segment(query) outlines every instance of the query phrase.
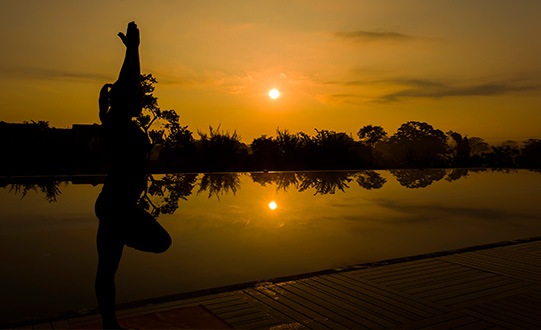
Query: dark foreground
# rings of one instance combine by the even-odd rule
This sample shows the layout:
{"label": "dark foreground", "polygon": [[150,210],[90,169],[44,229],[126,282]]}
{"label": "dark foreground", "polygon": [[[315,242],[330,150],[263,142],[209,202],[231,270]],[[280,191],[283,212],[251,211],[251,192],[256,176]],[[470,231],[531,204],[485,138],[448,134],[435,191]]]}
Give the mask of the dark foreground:
{"label": "dark foreground", "polygon": [[[536,238],[421,256],[361,265],[341,270],[332,270],[268,282],[248,284],[227,290],[223,288],[204,294],[177,296],[143,303],[119,310],[119,317],[125,326],[142,329],[153,328],[236,328],[249,329],[264,328],[285,329],[308,328],[336,328],[465,329],[496,329],[507,328],[533,329],[541,327],[541,238]],[[42,322],[33,325],[33,329],[96,328],[100,326],[99,316],[95,314]],[[32,328],[31,324],[21,324],[17,327]]]}

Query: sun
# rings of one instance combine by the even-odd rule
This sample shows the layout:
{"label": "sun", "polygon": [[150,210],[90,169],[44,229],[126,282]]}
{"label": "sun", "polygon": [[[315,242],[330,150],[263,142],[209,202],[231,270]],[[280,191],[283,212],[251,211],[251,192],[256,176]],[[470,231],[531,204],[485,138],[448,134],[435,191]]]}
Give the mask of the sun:
{"label": "sun", "polygon": [[268,95],[270,98],[274,100],[280,97],[281,94],[279,90],[275,88],[274,88],[270,90],[269,89]]}
{"label": "sun", "polygon": [[269,209],[274,210],[276,209],[278,205],[277,204],[275,201],[271,201],[268,205]]}

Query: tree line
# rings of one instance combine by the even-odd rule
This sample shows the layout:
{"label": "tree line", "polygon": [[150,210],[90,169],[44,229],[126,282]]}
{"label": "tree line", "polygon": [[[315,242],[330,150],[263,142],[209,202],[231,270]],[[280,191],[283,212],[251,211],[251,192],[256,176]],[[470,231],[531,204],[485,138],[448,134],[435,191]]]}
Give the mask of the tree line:
{"label": "tree line", "polygon": [[444,132],[425,122],[411,121],[402,124],[394,135],[390,135],[380,126],[367,125],[360,127],[355,138],[350,134],[317,128],[312,136],[304,132],[291,133],[286,129],[282,130],[278,129],[275,136],[263,135],[255,139],[248,145],[244,144],[236,131],[231,132],[209,126],[209,133],[198,131],[199,139],[194,138],[194,134],[187,127],[180,124],[180,117],[175,110],[161,110],[153,93],[156,80],[151,74],[142,75],[143,87],[146,96],[143,113],[138,119],[139,123],[156,144],[162,145],[161,165],[182,170],[211,171],[266,170],[313,170],[421,168],[471,167],[516,168],[541,168],[541,139],[529,139],[520,143],[513,141],[507,141],[497,145],[490,145],[479,137],[468,137],[454,131]]}
{"label": "tree line", "polygon": [[[394,134],[390,135],[380,126],[366,125],[360,127],[355,136],[351,134],[316,128],[312,135],[302,132],[293,133],[285,129],[278,129],[275,136],[262,135],[245,144],[237,133],[209,126],[209,132],[197,131],[195,135],[187,126],[181,124],[180,115],[174,110],[162,110],[154,93],[156,79],[150,74],[143,74],[141,78],[144,93],[142,114],[135,119],[159,151],[159,157],[152,159],[150,170],[155,173],[174,172],[207,172],[281,170],[344,170],[367,169],[442,168],[458,167],[463,168],[483,167],[488,168],[541,168],[541,139],[530,139],[520,142],[506,141],[498,145],[490,145],[479,137],[469,137],[454,131],[444,132],[425,122],[411,121],[402,124]],[[104,173],[107,167],[103,142],[100,138],[100,125],[74,125],[73,130],[51,128],[46,121],[34,121],[16,125],[0,122],[0,144],[5,156],[0,166],[0,175]]]}

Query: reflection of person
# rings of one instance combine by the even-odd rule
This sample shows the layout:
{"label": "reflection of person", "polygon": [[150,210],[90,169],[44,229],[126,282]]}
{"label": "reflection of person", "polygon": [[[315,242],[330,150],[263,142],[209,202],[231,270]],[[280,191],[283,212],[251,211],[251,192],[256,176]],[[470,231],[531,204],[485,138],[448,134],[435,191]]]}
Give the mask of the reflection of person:
{"label": "reflection of person", "polygon": [[106,84],[101,88],[99,100],[99,116],[102,123],[102,133],[107,149],[110,166],[103,188],[96,201],[95,211],[99,221],[97,236],[98,264],[95,286],[96,294],[104,328],[120,328],[115,313],[116,290],[115,285],[115,276],[121,257],[124,245],[148,252],[161,253],[168,249],[171,243],[171,238],[164,228],[142,208],[137,206],[138,201],[146,186],[146,167],[150,144],[149,138],[132,119],[140,114],[142,94],[140,89],[139,38],[139,31],[135,22],[130,22],[126,34],[118,33],[126,47],[125,58],[117,81],[113,84]]}

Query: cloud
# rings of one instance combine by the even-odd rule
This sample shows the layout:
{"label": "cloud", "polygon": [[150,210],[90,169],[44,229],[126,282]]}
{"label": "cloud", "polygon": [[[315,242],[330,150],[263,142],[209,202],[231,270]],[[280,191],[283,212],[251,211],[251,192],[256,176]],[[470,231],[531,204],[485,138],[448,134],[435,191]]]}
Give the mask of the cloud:
{"label": "cloud", "polygon": [[491,82],[462,86],[455,86],[446,84],[441,82],[422,80],[409,79],[409,80],[402,79],[402,80],[389,81],[389,83],[405,84],[412,87],[384,95],[378,98],[378,102],[394,102],[406,98],[435,98],[456,97],[485,96],[491,96],[507,94],[517,92],[536,90],[540,88],[540,84],[522,84],[515,81]]}
{"label": "cloud", "polygon": [[379,40],[403,41],[416,38],[415,37],[400,33],[396,32],[382,31],[371,31],[357,30],[359,31],[340,32],[336,32],[335,35],[344,39],[349,40],[360,42],[361,41],[381,41]]}
{"label": "cloud", "polygon": [[111,79],[115,79],[114,75],[108,75],[100,73],[92,72],[73,71],[67,70],[47,68],[27,67],[0,67],[0,72],[3,76],[15,79],[24,79],[63,80],[69,80],[73,81],[75,80],[98,81],[111,81]]}
{"label": "cloud", "polygon": [[[392,86],[396,91],[370,98],[372,102],[386,103],[395,102],[409,98],[429,98],[436,99],[450,97],[496,96],[500,95],[523,92],[541,90],[541,84],[533,80],[528,81],[516,79],[511,79],[496,81],[487,81],[474,84],[451,84],[435,80],[411,78],[392,78],[394,79],[374,80],[361,80],[329,81],[322,83],[325,85],[336,85],[346,87]],[[363,99],[368,99],[354,92],[346,93],[334,94],[327,96],[327,100],[348,103],[358,103]]]}
{"label": "cloud", "polygon": [[334,93],[336,94],[331,94],[320,96],[320,100],[324,102],[338,103],[347,104],[357,104],[366,102],[366,97],[362,96],[358,94],[350,93]]}

